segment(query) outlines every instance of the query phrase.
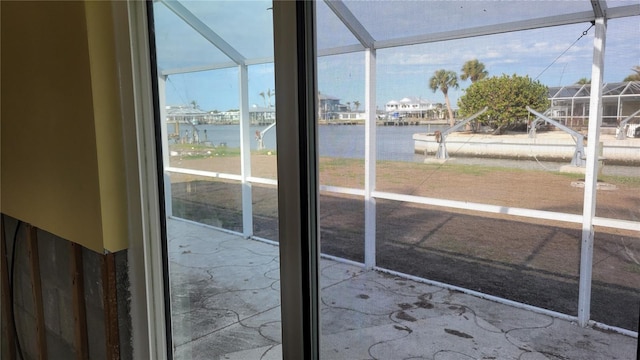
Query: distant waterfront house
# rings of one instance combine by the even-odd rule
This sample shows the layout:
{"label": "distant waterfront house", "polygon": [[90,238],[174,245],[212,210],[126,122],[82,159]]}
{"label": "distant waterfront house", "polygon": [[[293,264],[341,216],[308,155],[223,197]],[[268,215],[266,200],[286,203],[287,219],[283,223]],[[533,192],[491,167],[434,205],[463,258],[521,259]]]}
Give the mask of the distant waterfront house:
{"label": "distant waterfront house", "polygon": [[365,115],[364,116],[364,112],[360,111],[356,112],[357,111],[345,111],[337,114],[337,119],[344,120],[349,120],[364,119]]}
{"label": "distant waterfront house", "polygon": [[[210,111],[203,117],[197,117],[198,121],[193,124],[237,124],[240,120],[240,114],[239,110],[230,110],[226,111]],[[269,124],[275,121],[275,108],[271,107],[267,108],[254,105],[249,108],[249,115],[251,124]],[[174,122],[177,118],[181,124],[194,118],[193,116],[181,118],[173,116],[174,117],[167,116],[168,122]]]}
{"label": "distant waterfront house", "polygon": [[349,103],[345,104],[341,103],[339,98],[321,93],[318,96],[319,103],[318,104],[318,110],[319,120],[323,123],[331,123],[332,120],[341,122],[359,120],[364,120],[364,111],[357,108],[353,109]]}
{"label": "distant waterfront house", "polygon": [[[549,99],[551,102],[551,117],[569,126],[578,128],[587,126],[589,114],[589,105],[591,89],[590,84],[574,84],[572,85],[557,87],[549,87]],[[603,102],[602,127],[616,127],[620,121],[631,115],[640,109],[640,81],[605,83],[603,86]],[[630,123],[640,123],[640,115],[636,115],[634,119],[630,120]]]}
{"label": "distant waterfront house", "polygon": [[264,107],[253,105],[249,110],[250,122],[253,124],[272,124],[275,120],[275,107]]}
{"label": "distant waterfront house", "polygon": [[385,104],[385,110],[390,118],[402,118],[406,117],[421,118],[429,117],[440,118],[439,114],[435,105],[429,101],[414,97],[406,97],[398,101],[392,100]]}
{"label": "distant waterfront house", "polygon": [[211,115],[207,112],[189,105],[170,105],[165,107],[166,113],[166,119],[168,123],[180,123],[203,124],[209,122],[211,119]]}
{"label": "distant waterfront house", "polygon": [[229,123],[238,123],[240,118],[240,115],[238,110],[231,110],[227,111],[218,112],[212,112],[212,123],[222,124]]}
{"label": "distant waterfront house", "polygon": [[322,120],[329,120],[336,119],[340,118],[340,112],[347,111],[347,106],[340,104],[340,99],[332,96],[320,93],[318,96],[319,100],[319,118]]}

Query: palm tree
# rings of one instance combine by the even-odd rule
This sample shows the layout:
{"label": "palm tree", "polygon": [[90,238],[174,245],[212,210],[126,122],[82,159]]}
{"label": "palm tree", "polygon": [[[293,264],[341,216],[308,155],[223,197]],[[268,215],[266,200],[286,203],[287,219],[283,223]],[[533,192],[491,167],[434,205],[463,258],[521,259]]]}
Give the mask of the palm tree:
{"label": "palm tree", "polygon": [[190,103],[191,106],[192,104],[193,109],[198,109],[199,105],[198,105],[196,100],[192,100]]}
{"label": "palm tree", "polygon": [[450,101],[448,96],[448,92],[450,88],[459,88],[458,80],[458,76],[454,71],[450,71],[442,69],[435,71],[434,75],[430,78],[429,87],[435,92],[439,89],[444,95],[449,117],[450,126],[453,126],[455,123],[453,112],[450,105]]}
{"label": "palm tree", "polygon": [[265,92],[260,92],[259,95],[263,98],[263,102],[266,108],[266,103]]}
{"label": "palm tree", "polygon": [[461,80],[465,80],[469,79],[473,83],[484,78],[488,75],[488,71],[485,70],[485,65],[476,59],[465,62],[461,69],[461,73],[460,78]]}
{"label": "palm tree", "polygon": [[353,103],[355,107],[355,111],[357,112],[359,108],[360,104],[361,103],[357,100],[353,101]]}
{"label": "palm tree", "polygon": [[270,108],[272,107],[271,102],[271,97],[274,96],[275,96],[275,88],[273,91],[270,89],[269,88],[267,92],[268,102],[268,107]]}
{"label": "palm tree", "polygon": [[584,78],[580,78],[576,83],[576,85],[583,85],[590,84],[591,82],[591,80],[587,78],[583,77]]}
{"label": "palm tree", "polygon": [[347,102],[346,104],[348,107],[349,111],[351,111],[351,102]]}
{"label": "palm tree", "polygon": [[636,65],[631,70],[635,72],[635,73],[628,76],[623,80],[626,81],[640,81],[640,66]]}

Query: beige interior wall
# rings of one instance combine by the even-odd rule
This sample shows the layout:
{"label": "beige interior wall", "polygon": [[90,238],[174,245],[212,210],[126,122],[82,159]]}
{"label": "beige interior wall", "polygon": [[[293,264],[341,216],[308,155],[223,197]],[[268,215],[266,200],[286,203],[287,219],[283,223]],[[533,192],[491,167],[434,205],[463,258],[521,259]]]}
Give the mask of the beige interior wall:
{"label": "beige interior wall", "polygon": [[1,174],[2,212],[66,239],[96,251],[118,251],[126,246],[126,207],[121,125],[119,109],[117,69],[112,52],[114,47],[109,12],[97,17],[97,7],[111,4],[76,1],[64,2],[11,2],[1,1],[2,86],[1,91]]}

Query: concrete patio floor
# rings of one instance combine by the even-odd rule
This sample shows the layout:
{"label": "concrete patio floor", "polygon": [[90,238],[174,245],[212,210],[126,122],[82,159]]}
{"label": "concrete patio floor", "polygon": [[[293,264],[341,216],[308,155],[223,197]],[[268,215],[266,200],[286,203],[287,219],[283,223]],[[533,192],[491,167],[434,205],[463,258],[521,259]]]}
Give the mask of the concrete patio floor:
{"label": "concrete patio floor", "polygon": [[[581,328],[569,321],[517,308],[457,292],[331,260],[321,259],[321,358],[326,359],[493,359],[636,359],[637,339],[621,334],[590,328]],[[255,241],[190,222],[172,219],[168,221],[168,227],[174,359],[281,359],[281,337],[279,295],[279,259],[277,246]]]}

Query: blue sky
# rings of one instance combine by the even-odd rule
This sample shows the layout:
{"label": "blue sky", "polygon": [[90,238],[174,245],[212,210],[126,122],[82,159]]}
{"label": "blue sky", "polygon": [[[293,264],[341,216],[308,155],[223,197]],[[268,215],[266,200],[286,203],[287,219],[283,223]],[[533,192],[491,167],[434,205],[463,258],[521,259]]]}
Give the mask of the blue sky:
{"label": "blue sky", "polygon": [[[581,35],[591,24],[580,24],[465,39],[377,50],[377,102],[380,109],[386,102],[412,96],[436,102],[445,102],[441,92],[433,92],[428,87],[428,79],[438,68],[459,72],[464,62],[476,58],[485,64],[490,76],[505,74],[527,75],[550,87],[571,84],[584,77],[590,79],[593,50],[593,35],[596,28],[590,28],[585,36]],[[225,110],[238,108],[239,91],[237,69],[228,69],[169,76],[166,88],[166,103],[170,105],[187,104],[195,99],[203,110]],[[343,103],[358,101],[364,105],[364,52],[318,58],[318,85],[321,92],[341,99]],[[222,59],[223,55],[197,36],[188,36],[189,28],[176,24],[170,13],[156,12],[159,26],[171,28],[165,31],[158,30],[159,65],[167,67],[177,64],[198,65],[198,59]],[[640,64],[640,18],[610,19],[608,26],[604,78],[608,82],[621,81],[632,72],[631,68]],[[270,49],[270,19],[269,2],[243,2],[247,11],[251,10],[251,32],[259,40],[256,46],[251,46],[252,38],[238,36],[237,43],[244,43],[241,53],[256,56]],[[273,64],[249,66],[249,105],[265,106],[269,98],[264,99],[258,94],[274,88]],[[319,23],[318,30],[320,47],[333,38],[336,44],[353,43],[344,33]],[[206,3],[187,3],[194,12],[199,11],[210,16],[221,13],[222,9],[210,9]],[[449,95],[454,106],[458,97],[464,94],[464,89],[470,85],[470,81],[460,81],[460,90],[450,90]],[[225,39],[234,38],[233,26],[223,26],[225,16],[216,20],[224,31],[218,31]],[[174,35],[183,40],[171,44],[178,44],[160,49]]]}

